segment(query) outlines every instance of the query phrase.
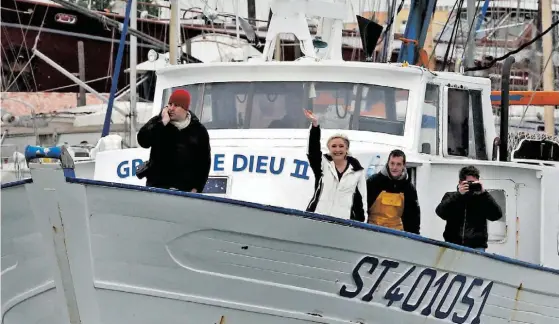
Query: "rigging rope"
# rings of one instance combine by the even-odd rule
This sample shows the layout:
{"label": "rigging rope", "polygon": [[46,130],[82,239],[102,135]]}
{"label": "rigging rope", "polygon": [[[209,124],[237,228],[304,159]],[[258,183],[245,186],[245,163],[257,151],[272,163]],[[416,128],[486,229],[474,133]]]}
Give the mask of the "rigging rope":
{"label": "rigging rope", "polygon": [[405,0],[401,0],[396,13],[392,13],[390,21],[389,21],[384,30],[375,47],[379,45],[385,39],[388,29],[389,31],[391,27],[394,22],[395,17],[399,14],[403,7],[404,3]]}
{"label": "rigging rope", "polygon": [[[12,81],[5,89],[10,89],[21,75],[29,64],[30,64],[35,56],[34,51],[30,57],[29,56],[29,52],[27,52],[29,58],[25,65],[24,66],[20,71],[18,74]],[[36,47],[38,41],[42,31],[44,23],[46,19],[47,14],[50,7],[47,7],[47,8],[43,17],[39,30],[35,39],[35,42],[34,47]],[[30,69],[31,71],[33,80],[35,84],[35,91],[37,90],[37,86],[32,66]],[[29,28],[27,28],[27,30],[25,34],[23,34],[23,41],[26,49],[27,49],[27,45],[25,39],[25,37]],[[17,63],[17,58],[21,52],[21,46],[18,54],[15,58]],[[18,15],[18,19],[21,26],[21,21],[19,18],[19,13]],[[29,27],[31,23],[31,19],[28,26]]]}
{"label": "rigging rope", "polygon": [[[22,29],[20,29],[22,33],[22,39],[26,52],[27,57],[29,57],[30,62],[33,56],[33,54],[30,58],[30,55],[27,45],[26,37],[29,30],[29,25],[30,27],[36,8],[37,8],[37,4],[35,4],[34,9],[31,14],[28,25],[24,33]],[[35,92],[37,89],[37,85],[32,66],[30,69],[34,85],[35,85]],[[43,25],[47,14],[50,7],[47,7],[41,24],[41,29]],[[19,24],[21,25],[21,18],[19,13],[18,12],[17,16]],[[16,58],[17,59],[21,53],[22,47],[20,47],[17,55]],[[16,10],[19,10],[17,6],[17,0],[14,4],[16,8]],[[39,35],[41,31],[42,30],[39,30]],[[27,84],[28,88],[30,88],[29,84],[28,86]]]}
{"label": "rigging rope", "polygon": [[462,9],[464,0],[460,0],[455,3],[459,3],[455,18],[455,22],[453,26],[449,40],[449,44],[447,46],[444,57],[442,66],[442,70],[445,70],[446,66],[447,65],[451,47],[453,48],[452,52],[454,52],[454,49],[456,41],[456,36],[458,28],[457,28],[460,23],[461,18],[460,17],[460,13]]}
{"label": "rigging rope", "polygon": [[436,47],[441,43],[441,38],[445,31],[447,26],[451,19],[453,15],[454,10],[455,10],[458,3],[458,1],[456,1],[453,6],[453,7],[449,13],[449,15],[441,31],[437,40],[429,57],[428,63],[429,62],[430,62],[435,54]]}
{"label": "rigging rope", "polygon": [[480,3],[479,1],[476,6],[475,13],[469,28],[466,40],[466,45],[464,46],[461,58],[461,60],[463,60],[465,56],[468,44],[470,37],[473,37],[474,39],[474,44],[475,42],[476,33],[475,31],[471,36],[473,28],[476,21],[476,17],[479,15]]}
{"label": "rigging rope", "polygon": [[[530,100],[524,109],[523,113],[519,122],[516,127],[520,127],[522,124],[528,109],[530,106],[537,91],[533,90]],[[535,83],[534,88],[538,88],[543,78],[543,75],[548,65],[551,61],[553,56],[553,54],[551,54],[546,61],[541,73],[540,72],[539,78],[537,83]],[[557,49],[557,48],[558,47],[554,48]]]}
{"label": "rigging rope", "polygon": [[470,67],[465,69],[466,72],[471,71],[477,71],[484,70],[488,69],[492,67],[498,62],[504,60],[510,56],[516,54],[525,48],[531,45],[535,42],[541,38],[559,24],[559,19],[550,25],[546,30],[539,34],[534,37],[533,39],[514,50],[510,51],[503,55],[499,57],[495,58],[490,61],[486,65],[478,67]]}

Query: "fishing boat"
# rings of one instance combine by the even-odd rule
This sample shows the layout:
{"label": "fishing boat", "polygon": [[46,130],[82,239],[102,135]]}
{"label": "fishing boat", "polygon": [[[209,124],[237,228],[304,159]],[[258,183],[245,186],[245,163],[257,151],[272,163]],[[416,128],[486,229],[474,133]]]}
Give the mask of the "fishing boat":
{"label": "fishing boat", "polygon": [[[212,168],[203,194],[151,188],[135,177],[135,168],[149,156],[149,149],[135,148],[100,151],[96,155],[94,180],[75,177],[73,160],[65,148],[28,147],[26,155],[32,178],[2,187],[3,225],[15,229],[2,238],[2,304],[3,323],[270,323],[559,323],[559,214],[556,197],[559,187],[558,144],[547,141],[524,141],[522,150],[508,153],[506,123],[502,123],[499,136],[493,122],[490,79],[449,72],[434,72],[414,64],[413,48],[401,50],[408,63],[345,62],[341,58],[341,16],[347,8],[346,2],[276,0],[262,57],[245,62],[209,63],[170,66],[158,70],[152,115],[157,115],[173,89],[184,88],[192,92],[192,110],[209,129],[212,148]],[[417,189],[422,212],[420,235],[303,211],[312,194],[314,181],[305,156],[309,126],[302,109],[313,110],[323,127],[322,141],[341,130],[351,139],[351,152],[371,173],[383,166],[391,149],[399,148],[407,152],[408,172]],[[485,253],[442,241],[444,223],[433,212],[445,192],[455,190],[459,171],[465,164],[479,167],[484,185],[501,206],[504,216],[489,225],[489,247]],[[277,33],[293,33],[300,41],[304,57],[294,62],[272,61]],[[305,16],[322,16],[324,27],[321,40],[311,38]],[[501,109],[507,112],[509,88],[503,87]],[[505,61],[503,80],[505,86],[514,60]],[[283,126],[268,128],[274,121]]]}

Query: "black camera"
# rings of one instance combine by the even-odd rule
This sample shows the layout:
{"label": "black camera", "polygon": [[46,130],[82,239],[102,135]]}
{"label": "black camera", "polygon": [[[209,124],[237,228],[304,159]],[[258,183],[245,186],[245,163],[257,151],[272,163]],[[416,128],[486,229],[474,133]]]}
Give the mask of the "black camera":
{"label": "black camera", "polygon": [[471,181],[468,181],[468,188],[469,192],[478,192],[482,190],[482,187],[480,183],[475,183]]}

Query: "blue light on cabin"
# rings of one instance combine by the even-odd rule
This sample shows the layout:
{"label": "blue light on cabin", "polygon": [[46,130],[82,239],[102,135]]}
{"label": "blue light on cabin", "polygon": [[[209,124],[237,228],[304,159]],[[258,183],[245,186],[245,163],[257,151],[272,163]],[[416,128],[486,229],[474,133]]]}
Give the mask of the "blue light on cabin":
{"label": "blue light on cabin", "polygon": [[427,115],[422,115],[422,119],[421,128],[426,129],[436,129],[437,124],[437,120],[435,116]]}
{"label": "blue light on cabin", "polygon": [[30,159],[41,158],[56,158],[56,159],[60,158],[60,157],[62,153],[62,148],[60,147],[44,147],[27,145],[25,149],[25,157],[28,162]]}

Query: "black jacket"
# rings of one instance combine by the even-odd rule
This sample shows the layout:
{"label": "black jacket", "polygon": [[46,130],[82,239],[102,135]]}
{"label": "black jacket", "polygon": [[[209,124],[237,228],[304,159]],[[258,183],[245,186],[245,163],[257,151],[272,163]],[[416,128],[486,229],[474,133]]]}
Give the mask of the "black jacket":
{"label": "black jacket", "polygon": [[469,193],[461,194],[457,191],[453,192],[447,192],[442,199],[441,203],[436,207],[436,212],[439,217],[446,221],[446,226],[443,234],[445,241],[461,245],[472,248],[487,248],[488,233],[487,230],[487,220],[492,221],[496,221],[502,217],[502,210],[490,194],[486,191],[474,194]]}
{"label": "black jacket", "polygon": [[404,193],[404,210],[402,216],[402,222],[404,231],[419,234],[420,232],[420,207],[418,201],[417,191],[411,182],[405,169],[402,179],[393,179],[389,174],[385,165],[381,171],[373,175],[367,179],[367,196],[368,208],[370,209],[382,191],[385,191],[389,193]]}
{"label": "black jacket", "polygon": [[194,189],[201,193],[208,179],[211,163],[211,150],[208,132],[195,115],[191,113],[191,123],[185,128],[180,130],[170,123],[164,126],[160,115],[151,118],[138,132],[137,139],[140,146],[144,148],[151,148],[150,157],[150,165],[146,175],[146,185],[152,187],[167,188],[175,188],[185,192]]}

